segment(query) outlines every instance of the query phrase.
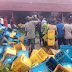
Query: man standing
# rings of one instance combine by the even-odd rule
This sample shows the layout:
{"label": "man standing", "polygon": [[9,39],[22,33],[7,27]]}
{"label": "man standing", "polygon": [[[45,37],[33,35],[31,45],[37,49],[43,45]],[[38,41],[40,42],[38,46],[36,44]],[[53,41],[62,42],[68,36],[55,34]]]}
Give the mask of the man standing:
{"label": "man standing", "polygon": [[58,45],[61,45],[63,43],[65,45],[64,32],[63,30],[64,24],[61,23],[61,19],[59,17],[57,20],[57,24],[56,27],[57,25],[58,37]]}
{"label": "man standing", "polygon": [[4,20],[3,18],[4,24],[4,26],[8,27],[8,23],[7,16],[5,16]]}
{"label": "man standing", "polygon": [[71,23],[69,24],[65,24],[63,28],[63,29],[65,33],[65,39],[66,45],[72,45],[72,24]]}
{"label": "man standing", "polygon": [[0,23],[3,27],[4,23],[3,18],[0,16]]}
{"label": "man standing", "polygon": [[37,17],[33,16],[36,20],[32,20],[32,17],[27,16],[27,19],[30,21],[26,23],[25,26],[25,33],[27,34],[25,34],[27,38],[27,46],[30,46],[31,43],[32,48],[35,49],[35,26],[39,23],[41,22]]}

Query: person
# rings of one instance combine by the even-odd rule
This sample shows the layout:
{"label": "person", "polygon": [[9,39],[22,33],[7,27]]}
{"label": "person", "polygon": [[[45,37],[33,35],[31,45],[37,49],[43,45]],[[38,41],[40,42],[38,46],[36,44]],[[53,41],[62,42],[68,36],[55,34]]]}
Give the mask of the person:
{"label": "person", "polygon": [[3,27],[4,23],[3,18],[0,16],[0,23]]}
{"label": "person", "polygon": [[64,32],[63,30],[64,24],[61,23],[61,19],[59,17],[57,20],[56,28],[57,26],[58,38],[58,43],[59,47],[62,43],[65,45]]}
{"label": "person", "polygon": [[[46,34],[47,32],[47,28],[49,24],[47,22],[43,24],[41,28],[43,29],[42,32],[42,37]],[[43,45],[43,46],[47,46],[47,42],[43,40],[45,39],[42,38]]]}
{"label": "person", "polygon": [[4,24],[4,26],[8,27],[8,23],[7,16],[5,16],[4,20],[3,18]]}
{"label": "person", "polygon": [[13,22],[13,16],[10,20],[10,24],[12,28]]}
{"label": "person", "polygon": [[72,45],[72,19],[70,23],[71,24],[65,24],[63,28],[63,29],[65,33],[65,39],[66,45]]}
{"label": "person", "polygon": [[[26,23],[25,24],[25,35],[27,39],[27,46],[30,46],[31,43],[32,48],[35,49],[35,26],[39,23],[41,22],[37,17],[33,16],[34,18],[33,18],[28,16],[26,18],[30,21]],[[36,20],[32,20],[34,19],[35,17],[35,19],[38,19]]]}

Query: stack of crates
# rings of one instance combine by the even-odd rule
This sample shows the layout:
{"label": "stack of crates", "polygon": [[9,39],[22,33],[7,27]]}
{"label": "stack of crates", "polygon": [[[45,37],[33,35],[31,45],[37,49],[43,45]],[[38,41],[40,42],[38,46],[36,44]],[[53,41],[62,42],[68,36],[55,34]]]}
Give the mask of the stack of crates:
{"label": "stack of crates", "polygon": [[72,56],[72,46],[68,45],[60,45],[60,50],[64,50],[71,58]]}
{"label": "stack of crates", "polygon": [[48,30],[48,46],[54,46],[55,44],[55,30]]}
{"label": "stack of crates", "polygon": [[35,54],[31,55],[30,60],[31,58],[32,63],[38,62],[37,63],[39,64],[43,62],[43,61],[49,57],[47,53],[42,49],[42,48],[38,50]]}
{"label": "stack of crates", "polygon": [[69,62],[71,62],[71,57],[65,52],[63,51],[65,50],[62,50],[58,53],[54,55],[56,56],[54,56],[56,60],[60,63],[64,61]]}

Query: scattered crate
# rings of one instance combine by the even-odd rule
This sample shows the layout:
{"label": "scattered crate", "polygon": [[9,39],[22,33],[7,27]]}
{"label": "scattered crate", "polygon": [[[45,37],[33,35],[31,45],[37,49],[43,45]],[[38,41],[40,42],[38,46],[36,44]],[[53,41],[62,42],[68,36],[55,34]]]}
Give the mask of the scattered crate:
{"label": "scattered crate", "polygon": [[62,50],[58,53],[54,55],[56,56],[54,56],[56,60],[60,63],[64,61],[69,62],[71,62],[71,58],[68,54],[63,51],[65,50]]}
{"label": "scattered crate", "polygon": [[46,62],[46,65],[51,71],[55,71],[54,70],[59,63],[52,57],[50,57]]}

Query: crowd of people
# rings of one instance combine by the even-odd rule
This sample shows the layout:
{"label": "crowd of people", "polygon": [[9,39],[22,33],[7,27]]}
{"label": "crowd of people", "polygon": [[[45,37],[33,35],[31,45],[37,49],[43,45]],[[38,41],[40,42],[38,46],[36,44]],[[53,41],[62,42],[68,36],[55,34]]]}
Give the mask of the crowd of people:
{"label": "crowd of people", "polygon": [[56,38],[55,41],[59,40],[58,41],[58,46],[63,45],[61,44],[66,45],[72,45],[72,19],[71,17],[68,23],[64,22],[66,23],[62,23],[62,20],[60,18],[54,19],[52,21],[48,21],[50,20],[45,18],[40,19],[42,18],[37,18],[36,16],[32,16],[35,18],[32,18],[28,16],[27,17],[28,21],[29,20],[25,25],[25,30],[26,34],[25,34],[27,38],[27,45],[28,47],[31,43],[33,50],[35,47],[34,48],[35,44],[35,28],[37,24],[38,33],[39,31],[40,41],[40,45],[41,43],[41,39],[43,43],[43,46],[46,46],[47,44],[47,42],[42,38],[48,31],[49,30],[55,30],[55,32],[56,36],[55,34]]}
{"label": "crowd of people", "polygon": [[[41,44],[41,40],[43,44],[43,46],[47,46],[47,42],[42,38],[48,31],[49,30],[55,30],[55,41],[58,41],[58,46],[62,45],[60,44],[68,45],[72,45],[72,19],[71,17],[67,23],[65,22],[66,23],[62,23],[62,20],[59,18],[55,19],[55,18],[50,21],[47,17],[47,19],[42,16],[38,17],[37,15],[33,15],[32,17],[27,16],[26,19],[28,20],[24,25],[25,31],[25,35],[27,39],[27,46],[30,46],[31,45],[34,50],[35,48],[35,30],[37,26],[37,30],[39,34],[40,42],[40,46]],[[0,15],[0,23],[3,27],[4,26],[8,27],[8,23],[7,16],[5,16],[4,20]],[[11,18],[10,21],[11,28],[14,29],[15,25],[13,23],[13,18]]]}

